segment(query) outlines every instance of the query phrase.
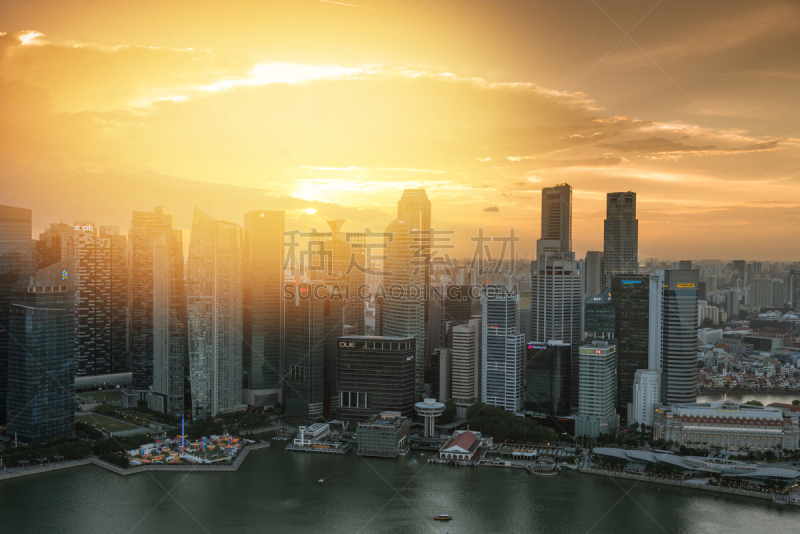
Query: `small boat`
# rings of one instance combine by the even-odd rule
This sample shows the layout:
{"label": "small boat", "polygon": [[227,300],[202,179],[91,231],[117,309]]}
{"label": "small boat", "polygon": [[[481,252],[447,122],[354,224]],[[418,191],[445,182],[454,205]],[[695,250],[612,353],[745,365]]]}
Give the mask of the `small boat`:
{"label": "small boat", "polygon": [[448,514],[441,514],[434,516],[434,519],[437,520],[444,521],[448,521],[454,519]]}
{"label": "small boat", "polygon": [[319,485],[321,486],[324,485],[324,479],[319,479],[318,484]]}

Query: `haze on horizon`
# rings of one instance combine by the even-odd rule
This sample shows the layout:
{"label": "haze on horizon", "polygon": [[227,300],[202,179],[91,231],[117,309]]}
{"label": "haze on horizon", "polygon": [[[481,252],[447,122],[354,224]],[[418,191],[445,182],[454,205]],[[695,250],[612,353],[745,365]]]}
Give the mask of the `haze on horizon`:
{"label": "haze on horizon", "polygon": [[540,188],[566,182],[574,187],[573,243],[576,253],[601,249],[606,192],[631,190],[637,193],[641,261],[646,257],[799,260],[800,213],[800,4],[791,0],[710,2],[583,0],[568,2],[413,0],[182,1],[129,0],[81,1],[8,1],[0,5],[0,203],[33,209],[35,233],[53,222],[93,221],[127,230],[133,212],[164,204],[173,208],[177,227],[189,231],[194,205],[239,225],[246,210],[285,209],[288,228],[325,230],[325,220],[348,219],[346,231],[382,230],[394,219],[402,189],[424,186],[432,202],[435,227],[455,230],[456,257],[471,255],[470,237],[482,225],[488,235],[506,235],[512,225],[521,239],[516,254],[532,256],[540,228]]}

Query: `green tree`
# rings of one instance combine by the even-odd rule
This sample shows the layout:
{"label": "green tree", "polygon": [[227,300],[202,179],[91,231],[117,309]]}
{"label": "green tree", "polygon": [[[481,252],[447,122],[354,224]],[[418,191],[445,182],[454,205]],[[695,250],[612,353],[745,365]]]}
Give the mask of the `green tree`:
{"label": "green tree", "polygon": [[444,402],[445,408],[443,413],[438,419],[439,424],[447,424],[455,421],[456,417],[457,407],[453,400],[448,400]]}
{"label": "green tree", "polygon": [[713,323],[712,319],[707,317],[708,318],[704,318],[702,322],[702,327],[705,328],[709,328],[713,326]]}
{"label": "green tree", "polygon": [[748,405],[759,406],[763,407],[764,406],[763,403],[757,400],[751,400],[744,403]]}
{"label": "green tree", "polygon": [[798,406],[799,404],[800,406],[800,399],[796,399],[792,401],[792,405]]}

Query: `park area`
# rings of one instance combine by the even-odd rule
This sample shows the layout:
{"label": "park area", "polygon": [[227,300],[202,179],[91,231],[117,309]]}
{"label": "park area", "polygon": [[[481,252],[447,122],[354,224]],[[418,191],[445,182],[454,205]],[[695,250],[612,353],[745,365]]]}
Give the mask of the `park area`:
{"label": "park area", "polygon": [[102,415],[89,413],[91,414],[78,414],[78,419],[82,422],[90,425],[96,429],[114,433],[138,428],[137,426],[110,418]]}
{"label": "park area", "polygon": [[79,393],[77,396],[88,401],[111,403],[121,401],[121,390],[108,390],[106,391],[89,392]]}

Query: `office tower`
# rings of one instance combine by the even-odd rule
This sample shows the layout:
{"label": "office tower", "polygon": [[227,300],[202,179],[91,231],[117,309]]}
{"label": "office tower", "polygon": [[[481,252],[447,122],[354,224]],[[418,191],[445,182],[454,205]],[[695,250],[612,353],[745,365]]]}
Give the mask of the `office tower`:
{"label": "office tower", "polygon": [[295,288],[294,298],[285,303],[285,358],[284,403],[287,414],[299,417],[312,419],[324,415],[325,373],[326,344],[330,341],[325,335],[326,325],[325,310],[327,298],[327,288],[323,282],[299,283]]}
{"label": "office tower", "polygon": [[92,376],[123,372],[127,369],[127,286],[126,237],[119,234],[119,228],[106,226],[97,229],[92,222],[82,221],[74,224],[73,253],[75,300],[74,299],[76,327],[75,372],[77,377]]}
{"label": "office tower", "polygon": [[26,291],[14,292],[10,309],[9,328],[10,335],[8,371],[8,394],[6,436],[16,436],[22,442],[31,443],[51,440],[60,436],[73,434],[75,426],[75,345],[73,307],[73,294],[67,286],[29,286]]}
{"label": "office tower", "polygon": [[551,340],[544,344],[536,343],[527,344],[525,377],[526,383],[525,410],[549,416],[569,416],[571,411],[572,350],[569,344],[556,340]]}
{"label": "office tower", "polygon": [[610,292],[591,296],[587,296],[584,301],[584,338],[587,340],[611,340],[616,338],[616,315],[615,308]]}
{"label": "office tower", "polygon": [[9,340],[8,327],[8,321],[10,313],[11,291],[15,289],[28,286],[35,270],[35,242],[31,239],[32,231],[32,213],[29,209],[0,205],[0,427],[4,423],[6,415],[6,401]]}
{"label": "office tower", "polygon": [[677,270],[691,270],[693,269],[693,265],[691,260],[680,260],[678,263]]}
{"label": "office tower", "polygon": [[[435,348],[431,358],[432,368],[430,385],[431,387],[431,397],[435,398],[442,402],[452,399],[451,393],[452,375],[452,351],[444,347]],[[435,373],[433,367],[434,361],[436,365]]]}
{"label": "office tower", "polygon": [[584,294],[588,296],[598,295],[603,291],[604,285],[604,273],[603,269],[604,257],[604,253],[597,251],[587,251],[584,263],[584,274],[585,278],[584,285]]}
{"label": "office tower", "polygon": [[242,401],[242,228],[232,223],[215,220],[197,208],[194,212],[188,258],[187,297],[189,344],[189,375],[192,399],[192,415],[196,418],[240,409]]}
{"label": "office tower", "polygon": [[386,248],[385,253],[383,285],[384,295],[380,310],[382,327],[381,334],[396,337],[413,337],[416,341],[415,345],[416,353],[415,362],[416,369],[415,398],[421,398],[423,391],[427,333],[425,286],[426,279],[424,265],[420,263],[420,255],[421,245],[419,241],[422,214],[418,211],[405,212],[386,228]]}
{"label": "office tower", "polygon": [[604,254],[603,258],[604,280],[604,288],[609,288],[613,277],[617,275],[630,274],[638,274],[638,221],[636,217],[636,193],[629,191],[627,192],[607,193],[607,212],[604,224]]}
{"label": "office tower", "polygon": [[708,275],[706,278],[706,288],[707,294],[714,293],[717,289],[717,275]]}
{"label": "office tower", "polygon": [[536,259],[544,258],[549,255],[557,255],[561,253],[562,243],[560,240],[554,239],[544,240],[546,239],[540,239],[536,241],[537,247]]}
{"label": "office tower", "polygon": [[154,351],[153,388],[148,397],[149,409],[173,415],[180,415],[184,413],[184,381],[187,374],[188,362],[187,300],[184,278],[184,261],[181,230],[174,230],[156,239],[153,244],[153,268],[154,284],[153,291]]}
{"label": "office tower", "polygon": [[697,290],[698,270],[659,270],[651,277],[649,347],[649,363],[648,368],[662,371],[662,382],[661,391],[662,403],[669,404],[695,402],[697,394],[697,323],[698,305]]}
{"label": "office tower", "polygon": [[46,229],[40,234],[39,238],[36,242],[36,270],[39,271],[54,264],[62,261],[68,258],[71,254],[70,249],[74,232],[73,225],[62,223],[51,223],[50,227]]}
{"label": "office tower", "polygon": [[639,369],[647,369],[649,364],[649,335],[650,313],[650,278],[646,275],[614,276],[611,281],[611,299],[614,304],[617,340],[617,395],[616,412],[624,421],[629,422],[628,405],[633,402],[634,378]]}
{"label": "office tower", "polygon": [[465,417],[467,409],[473,404],[479,401],[481,392],[480,385],[481,362],[480,358],[481,352],[481,319],[471,319],[465,323],[453,326],[451,330],[451,339],[450,343],[452,358],[451,385],[451,393],[452,399],[456,405],[459,418]]}
{"label": "office tower", "polygon": [[283,258],[286,253],[284,248],[285,213],[281,211],[255,210],[244,214],[243,253],[243,402],[254,406],[277,405],[282,391],[284,336],[284,304],[283,295],[284,277]]}
{"label": "office tower", "polygon": [[762,266],[761,262],[754,262],[746,265],[745,273],[746,284],[747,286],[751,285],[756,278],[762,278]]}
{"label": "office tower", "polygon": [[[162,206],[156,206],[151,213],[134,211],[129,233],[129,247],[130,257],[129,266],[128,299],[130,303],[129,324],[129,350],[133,380],[132,386],[139,390],[148,390],[153,381],[154,344],[153,339],[153,242],[173,229],[173,216],[170,209]],[[198,234],[205,232],[206,228],[198,228]],[[192,232],[191,241],[195,240],[197,236]]]}
{"label": "office tower", "polygon": [[481,401],[511,412],[521,412],[523,407],[523,380],[525,353],[524,335],[519,333],[519,314],[517,308],[517,295],[507,290],[503,285],[489,285],[483,286],[482,305],[482,333],[481,340],[482,346]]}
{"label": "office tower", "polygon": [[633,399],[628,418],[628,426],[636,422],[641,426],[653,426],[654,410],[654,405],[660,402],[660,394],[661,372],[657,370],[640,369],[636,372],[634,382]]}
{"label": "office tower", "polygon": [[366,282],[365,271],[366,267],[366,245],[367,237],[366,233],[346,233],[341,230],[344,220],[327,221],[332,233],[327,248],[331,251],[332,267],[327,275],[330,281],[335,281],[340,283],[344,308],[344,323],[353,327],[357,336],[365,334],[365,303],[362,297],[365,293],[359,290]]}
{"label": "office tower", "polygon": [[772,278],[772,298],[771,305],[777,307],[784,307],[786,304],[786,298],[785,283],[782,279]]}
{"label": "office tower", "polygon": [[344,336],[337,339],[339,364],[338,371],[338,418],[349,421],[365,421],[375,414],[387,411],[395,411],[406,417],[413,416],[415,396],[415,368],[414,361],[416,353],[415,340],[410,337],[376,336]]}
{"label": "office tower", "polygon": [[570,344],[573,356],[572,367],[572,407],[577,410],[578,394],[578,349],[582,335],[582,291],[583,281],[579,263],[575,261],[572,253],[564,253],[537,259],[531,265],[531,342],[541,344],[546,343],[551,340],[558,340]]}
{"label": "office tower", "polygon": [[605,342],[596,341],[592,344],[580,347],[580,379],[581,385],[578,416],[575,423],[576,437],[583,437],[596,438],[601,434],[615,433],[619,426],[619,417],[615,411],[617,383],[616,377],[617,363],[616,347]]}
{"label": "office tower", "polygon": [[338,356],[338,338],[345,335],[345,324],[344,319],[347,302],[341,297],[342,293],[334,294],[337,290],[336,285],[342,282],[327,283],[327,291],[323,311],[324,324],[323,355],[324,366],[323,371],[323,414],[327,416],[337,407],[339,398],[337,382]]}
{"label": "office tower", "polygon": [[701,298],[706,300],[708,299],[708,295],[706,283],[703,279],[703,281],[699,281],[697,286],[698,290],[698,298]]}
{"label": "office tower", "polygon": [[541,240],[559,240],[559,252],[565,253],[572,251],[572,187],[566,183],[542,189],[541,226]]}
{"label": "office tower", "polygon": [[28,279],[35,273],[35,242],[32,238],[32,211],[28,209],[0,205],[0,274],[18,270],[21,276],[19,284],[27,285]]}

